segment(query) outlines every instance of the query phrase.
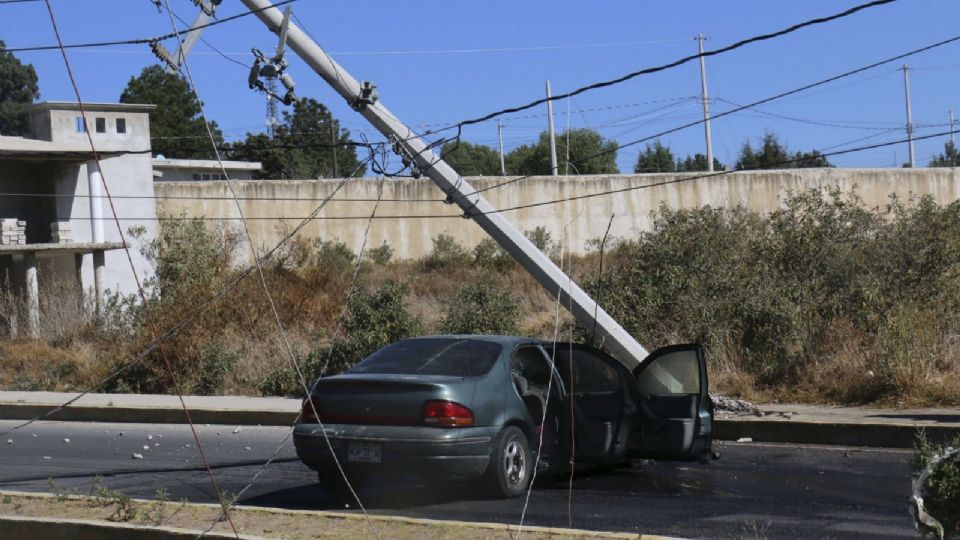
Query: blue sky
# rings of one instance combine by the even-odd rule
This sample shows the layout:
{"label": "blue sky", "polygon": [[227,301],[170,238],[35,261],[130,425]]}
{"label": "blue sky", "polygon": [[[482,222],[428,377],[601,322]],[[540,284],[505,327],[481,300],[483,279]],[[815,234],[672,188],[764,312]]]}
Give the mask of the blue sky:
{"label": "blue sky", "polygon": [[[357,79],[376,82],[383,102],[401,119],[422,130],[541,98],[548,78],[555,94],[689,55],[696,51],[695,33],[707,35],[707,50],[856,5],[859,1],[704,0],[511,2],[500,0],[477,2],[372,0],[362,3],[301,0],[292,7],[309,32]],[[960,5],[954,0],[904,0],[706,60],[713,111],[718,112],[959,34]],[[825,149],[860,139],[849,146],[903,139],[905,118],[903,78],[899,62],[763,106],[763,112],[795,118],[790,120],[747,110],[712,122],[715,154],[723,163],[733,163],[744,140],[755,142],[766,131],[776,133],[791,150]],[[554,104],[557,129],[591,127],[622,144],[700,118],[698,63],[692,63]],[[201,42],[188,60],[209,114],[232,140],[265,129],[265,99],[246,87],[247,70],[224,59]],[[149,0],[52,0],[65,43],[149,37],[171,31],[168,19]],[[916,135],[945,131],[948,120],[948,109],[955,106],[960,119],[960,44],[956,43],[908,59]],[[130,77],[155,61],[147,46],[125,45],[107,48],[70,50],[69,55],[84,101],[116,101]],[[0,5],[0,37],[11,47],[53,44],[55,39],[42,1]],[[243,63],[251,63],[250,47],[271,50],[277,40],[253,16],[205,30],[204,39]],[[350,131],[379,141],[379,135],[298,59],[291,56],[290,74],[297,80],[297,94],[313,97],[328,105]],[[42,100],[74,100],[59,52],[19,52],[20,60],[34,64],[40,76]],[[534,141],[546,125],[545,106],[503,119],[506,148]],[[907,159],[906,144],[830,158],[836,165],[851,167],[897,167]],[[699,125],[661,139],[679,155],[704,151],[703,129]],[[496,121],[466,128],[464,140],[496,146]],[[943,148],[944,138],[916,142],[918,164],[922,165]],[[617,161],[622,171],[631,171],[641,145],[620,150]],[[177,15],[191,21],[196,12],[191,1],[169,0]],[[224,0],[218,13],[223,17],[246,10],[238,0]],[[797,120],[844,125],[825,127]]]}

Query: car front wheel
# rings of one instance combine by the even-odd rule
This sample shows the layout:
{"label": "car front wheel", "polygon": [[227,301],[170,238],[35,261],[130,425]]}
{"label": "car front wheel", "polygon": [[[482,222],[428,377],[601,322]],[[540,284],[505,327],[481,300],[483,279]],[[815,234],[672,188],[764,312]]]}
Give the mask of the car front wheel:
{"label": "car front wheel", "polygon": [[522,430],[514,426],[509,426],[500,432],[496,440],[487,473],[488,480],[495,495],[503,497],[516,497],[523,493],[529,483],[533,466],[527,438]]}

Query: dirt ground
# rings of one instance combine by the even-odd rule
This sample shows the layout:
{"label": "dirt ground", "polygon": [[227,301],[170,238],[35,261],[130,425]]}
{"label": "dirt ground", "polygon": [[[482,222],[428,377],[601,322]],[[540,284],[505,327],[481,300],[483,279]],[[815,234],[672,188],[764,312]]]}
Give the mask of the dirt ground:
{"label": "dirt ground", "polygon": [[[240,534],[272,538],[299,539],[328,538],[373,538],[375,528],[379,537],[400,540],[421,540],[425,538],[444,540],[478,540],[496,537],[512,538],[516,533],[516,526],[451,523],[373,515],[368,522],[362,515],[244,508],[234,508],[229,512],[233,522]],[[94,496],[84,496],[65,493],[51,494],[7,493],[0,491],[0,516],[38,517],[68,519],[100,520],[139,525],[172,527],[199,531],[208,529],[227,534],[232,533],[229,523],[222,518],[218,506],[174,501],[151,501],[125,498],[117,492],[106,491]],[[635,535],[555,530],[524,527],[523,537],[530,539],[556,540],[593,538],[639,538]]]}

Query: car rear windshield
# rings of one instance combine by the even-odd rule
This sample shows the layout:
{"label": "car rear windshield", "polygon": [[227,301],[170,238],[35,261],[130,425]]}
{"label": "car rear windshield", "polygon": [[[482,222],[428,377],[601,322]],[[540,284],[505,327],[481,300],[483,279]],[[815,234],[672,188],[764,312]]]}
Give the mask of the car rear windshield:
{"label": "car rear windshield", "polygon": [[483,375],[489,371],[500,354],[501,348],[499,344],[479,340],[450,338],[406,340],[392,344],[372,354],[348,371],[350,373],[429,375],[471,377]]}

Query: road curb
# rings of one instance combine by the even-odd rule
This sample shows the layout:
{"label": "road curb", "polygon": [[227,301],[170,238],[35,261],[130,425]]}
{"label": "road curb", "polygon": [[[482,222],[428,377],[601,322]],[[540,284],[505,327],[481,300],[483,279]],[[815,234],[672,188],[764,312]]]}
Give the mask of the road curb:
{"label": "road curb", "polygon": [[[72,405],[41,418],[52,421],[77,421],[135,423],[186,424],[186,418],[182,408],[135,407],[123,406],[96,406]],[[205,424],[246,425],[270,425],[291,426],[299,413],[287,411],[189,408],[190,415],[194,423]],[[56,407],[48,405],[9,403],[0,403],[0,419],[9,420],[29,420],[43,416]]]}
{"label": "road curb", "polygon": [[[132,537],[149,540],[177,540],[196,537],[203,531],[161,526],[146,526],[95,520],[48,518],[0,515],[0,529],[4,534],[3,539],[10,538],[17,540],[34,540],[38,538],[54,538],[92,540],[112,540],[118,537]],[[507,533],[511,536],[519,530],[518,525],[496,523],[430,519],[370,514],[369,519],[383,523],[402,523],[425,526],[480,529]],[[580,538],[596,538],[612,540],[682,540],[676,537],[633,533],[611,532],[536,526],[523,526],[522,531],[528,534],[553,535]],[[349,520],[362,521],[369,518],[363,514],[328,511],[290,510],[275,508],[238,506],[237,511],[283,515],[300,515]],[[52,493],[0,490],[0,496],[6,495],[23,498],[42,498],[51,499],[59,497]],[[241,540],[269,540],[273,537],[240,534]],[[236,538],[233,534],[210,532],[203,537],[216,538]],[[220,510],[220,504],[188,503],[190,506]],[[91,497],[79,495],[67,495],[69,499],[86,500]],[[146,499],[131,499],[135,503],[146,504],[154,502]]]}
{"label": "road curb", "polygon": [[923,431],[932,442],[943,442],[960,435],[960,427],[952,426],[936,426],[912,424],[831,422],[788,420],[741,419],[737,418],[719,419],[715,420],[715,438],[719,440],[738,440],[748,438],[755,442],[789,443],[898,448],[912,448],[918,432]]}
{"label": "road curb", "polygon": [[[803,418],[803,414],[784,417],[771,415],[762,417],[752,416],[716,417],[714,435],[717,440],[736,440],[747,438],[760,442],[882,447],[895,448],[912,448],[918,431],[923,430],[931,441],[940,442],[960,436],[960,422],[937,423],[876,421],[868,419],[853,421],[838,416],[836,421]],[[128,404],[115,405],[112,400],[104,404],[75,404],[43,417],[43,420],[133,423],[182,424],[186,421],[182,408],[165,404],[146,407],[132,406]],[[189,406],[190,414],[194,423],[245,426],[255,425],[272,426],[291,426],[297,417],[299,406],[297,400],[288,400],[291,406],[281,404],[272,408],[214,408],[208,400],[200,406]],[[21,400],[0,402],[0,420],[30,420],[48,414],[56,406],[48,403],[33,403]]]}
{"label": "road curb", "polygon": [[[95,520],[12,516],[0,515],[0,528],[3,532],[3,538],[13,540],[59,539],[64,540],[114,540],[118,538],[136,538],[140,540],[193,540],[204,531],[158,526],[146,526]],[[210,532],[204,535],[205,538],[222,539],[237,539],[236,535]],[[240,534],[240,540],[270,540],[264,537]]]}

